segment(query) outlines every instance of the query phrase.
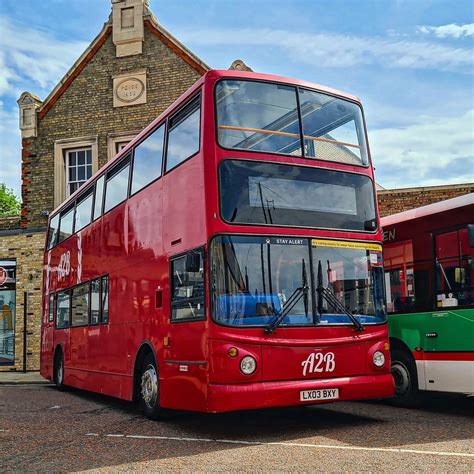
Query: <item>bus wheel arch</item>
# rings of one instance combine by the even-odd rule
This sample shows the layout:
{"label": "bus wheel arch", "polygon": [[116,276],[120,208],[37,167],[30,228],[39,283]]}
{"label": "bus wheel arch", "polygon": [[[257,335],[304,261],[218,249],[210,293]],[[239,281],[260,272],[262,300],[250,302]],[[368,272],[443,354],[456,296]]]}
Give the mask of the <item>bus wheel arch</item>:
{"label": "bus wheel arch", "polygon": [[395,396],[391,399],[391,403],[396,406],[407,407],[414,407],[418,405],[419,399],[418,377],[416,363],[412,353],[408,346],[401,340],[397,338],[390,338],[391,369],[395,385]]}
{"label": "bus wheel arch", "polygon": [[58,390],[65,390],[64,379],[64,352],[61,344],[58,344],[55,349],[54,353],[53,362],[53,380]]}

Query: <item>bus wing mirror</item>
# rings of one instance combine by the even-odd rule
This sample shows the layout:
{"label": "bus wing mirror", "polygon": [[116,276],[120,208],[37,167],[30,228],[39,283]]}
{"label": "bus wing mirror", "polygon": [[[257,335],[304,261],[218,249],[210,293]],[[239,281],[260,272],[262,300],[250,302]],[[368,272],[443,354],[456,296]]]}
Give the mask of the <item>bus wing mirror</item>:
{"label": "bus wing mirror", "polygon": [[199,272],[200,270],[200,254],[195,252],[189,252],[186,256],[186,263],[185,261],[186,272]]}
{"label": "bus wing mirror", "polygon": [[469,246],[472,248],[474,248],[474,224],[468,224],[467,227],[468,234],[468,238]]}

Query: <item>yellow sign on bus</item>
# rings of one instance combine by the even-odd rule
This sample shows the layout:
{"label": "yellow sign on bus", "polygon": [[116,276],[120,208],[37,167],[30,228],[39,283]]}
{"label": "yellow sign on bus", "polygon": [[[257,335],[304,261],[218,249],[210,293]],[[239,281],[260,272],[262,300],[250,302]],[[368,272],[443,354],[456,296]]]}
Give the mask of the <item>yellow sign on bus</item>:
{"label": "yellow sign on bus", "polygon": [[382,252],[382,246],[377,243],[364,242],[344,241],[335,240],[317,239],[312,239],[312,247],[328,247],[335,248],[356,249],[369,250]]}

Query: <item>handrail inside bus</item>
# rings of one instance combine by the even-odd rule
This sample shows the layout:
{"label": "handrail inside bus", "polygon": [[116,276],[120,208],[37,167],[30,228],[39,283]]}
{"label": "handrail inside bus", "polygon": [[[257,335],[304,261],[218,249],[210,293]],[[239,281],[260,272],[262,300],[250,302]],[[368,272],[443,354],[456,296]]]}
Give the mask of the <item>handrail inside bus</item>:
{"label": "handrail inside bus", "polygon": [[[261,129],[255,128],[234,126],[228,125],[219,125],[218,128],[228,130],[245,131],[259,133],[263,133],[284,136],[299,138],[299,134],[295,133],[278,131],[266,129]],[[306,135],[303,135],[304,139],[331,143],[360,149],[362,146],[351,143],[338,141],[336,140]]]}

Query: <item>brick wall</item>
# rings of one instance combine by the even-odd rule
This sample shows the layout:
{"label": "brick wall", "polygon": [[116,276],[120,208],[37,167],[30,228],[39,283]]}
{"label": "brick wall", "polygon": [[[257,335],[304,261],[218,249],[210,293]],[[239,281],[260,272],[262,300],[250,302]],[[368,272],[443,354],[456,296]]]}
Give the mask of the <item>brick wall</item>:
{"label": "brick wall", "polygon": [[9,216],[7,217],[0,217],[0,230],[9,230],[18,229],[20,220],[19,216]]}
{"label": "brick wall", "polygon": [[394,214],[415,208],[449,199],[474,192],[474,183],[469,184],[426,187],[413,188],[377,191],[377,195],[380,213],[381,217]]}
{"label": "brick wall", "polygon": [[[38,118],[38,137],[23,141],[23,165],[22,169],[23,183],[22,193],[24,202],[22,213],[22,226],[46,226],[46,218],[40,214],[42,210],[51,211],[54,205],[53,181],[54,159],[54,144],[56,140],[98,135],[99,167],[107,161],[108,133],[123,134],[139,131],[147,125],[193,84],[201,75],[146,28],[142,55],[115,58],[115,48],[110,35],[94,56],[43,118]],[[141,69],[147,69],[147,104],[113,108],[113,81],[112,76]]]}
{"label": "brick wall", "polygon": [[25,232],[18,229],[15,231],[5,232],[0,235],[0,259],[16,259],[17,267],[15,330],[15,361],[14,366],[0,366],[0,371],[23,370],[23,325],[24,303],[24,291],[28,292],[27,319],[27,370],[39,370],[40,345],[41,308],[42,265],[43,251],[45,239],[45,232]]}

